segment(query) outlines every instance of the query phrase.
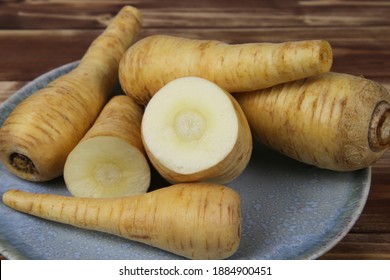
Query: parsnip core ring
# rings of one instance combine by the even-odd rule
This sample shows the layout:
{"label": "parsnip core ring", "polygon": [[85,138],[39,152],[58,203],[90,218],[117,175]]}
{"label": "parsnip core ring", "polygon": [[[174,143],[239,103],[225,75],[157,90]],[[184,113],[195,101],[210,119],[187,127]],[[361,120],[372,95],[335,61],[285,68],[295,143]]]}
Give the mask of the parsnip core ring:
{"label": "parsnip core ring", "polygon": [[379,102],[375,109],[371,119],[369,131],[369,140],[370,148],[374,151],[378,151],[382,150],[386,148],[390,145],[390,104],[384,101]]}
{"label": "parsnip core ring", "polygon": [[196,140],[201,138],[206,128],[206,121],[202,114],[201,114],[196,110],[191,109],[187,110],[183,110],[179,112],[175,117],[175,130],[178,136],[189,141]]}

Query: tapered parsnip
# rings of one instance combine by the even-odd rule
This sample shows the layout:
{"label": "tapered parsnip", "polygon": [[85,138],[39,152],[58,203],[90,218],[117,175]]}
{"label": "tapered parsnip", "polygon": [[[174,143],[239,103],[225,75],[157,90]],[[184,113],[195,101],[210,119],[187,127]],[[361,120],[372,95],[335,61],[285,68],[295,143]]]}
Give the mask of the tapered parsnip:
{"label": "tapered parsnip", "polygon": [[3,203],[12,208],[32,215],[82,228],[105,232],[147,244],[192,259],[223,259],[227,258],[236,252],[240,241],[241,221],[240,197],[233,189],[219,185],[199,183],[176,185],[159,189],[145,194],[127,197],[108,199],[67,197],[49,194],[36,194],[13,190],[7,191],[3,196]]}
{"label": "tapered parsnip", "polygon": [[139,11],[133,7],[125,6],[112,21],[101,35],[95,39],[81,60],[79,66],[69,73],[55,80],[45,88],[35,93],[17,106],[4,123],[0,131],[0,158],[4,165],[13,173],[21,178],[33,181],[45,181],[60,176],[67,156],[88,130],[111,95],[113,87],[116,81],[119,62],[123,54],[133,41],[140,30],[141,18]]}
{"label": "tapered parsnip", "polygon": [[390,95],[384,87],[374,81],[346,74],[330,73],[325,74],[280,85],[267,89],[235,96],[246,115],[249,123],[256,138],[266,145],[286,155],[303,162],[323,168],[339,171],[347,171],[359,169],[369,166],[382,156],[390,144]]}
{"label": "tapered parsnip", "polygon": [[105,106],[94,124],[81,141],[72,151],[67,158],[64,169],[64,177],[66,185],[71,194],[78,197],[117,197],[145,193],[149,188],[151,177],[150,169],[143,146],[141,138],[141,122],[143,109],[130,98],[125,95],[116,95]]}
{"label": "tapered parsnip", "polygon": [[135,98],[140,103],[145,105],[154,94],[167,83],[176,78],[187,76],[196,76],[208,79],[231,93],[255,90],[329,71],[333,60],[332,49],[328,42],[320,40],[278,43],[251,43],[230,45],[219,41],[199,40],[162,35],[153,35],[137,42],[127,51],[121,61],[119,69],[120,83],[126,94]]}
{"label": "tapered parsnip", "polygon": [[197,77],[184,77],[173,80],[162,88],[150,101],[146,107],[142,122],[142,139],[147,153],[151,162],[159,173],[168,181],[172,183],[179,183],[201,181],[205,181],[222,184],[228,183],[238,177],[243,171],[250,160],[252,149],[252,135],[246,118],[237,102],[229,93],[210,81]]}

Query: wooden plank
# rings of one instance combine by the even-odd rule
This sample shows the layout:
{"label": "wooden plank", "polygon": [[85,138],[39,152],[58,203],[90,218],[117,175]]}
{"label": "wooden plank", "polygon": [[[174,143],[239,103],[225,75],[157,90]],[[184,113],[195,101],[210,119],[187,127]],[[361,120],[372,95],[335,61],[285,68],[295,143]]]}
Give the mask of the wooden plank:
{"label": "wooden plank", "polygon": [[383,233],[378,234],[349,234],[340,242],[332,249],[324,255],[319,258],[323,260],[336,259],[349,259],[362,260],[360,259],[373,260],[390,259],[390,233]]}
{"label": "wooden plank", "polygon": [[155,1],[101,1],[95,2],[85,1],[9,1],[0,3],[0,28],[5,29],[9,28],[18,29],[62,29],[77,28],[81,29],[102,28],[119,10],[124,4],[131,4],[140,9],[144,18],[144,27],[148,28],[152,27],[179,28],[189,27],[193,28],[238,27],[246,27],[325,26],[377,26],[390,25],[390,6],[383,2],[379,2],[375,5],[367,5],[367,1],[356,2],[352,5],[344,4],[334,5],[328,1],[315,1],[311,4],[306,1],[265,1],[260,5],[255,0],[231,1],[209,1],[205,0],[197,1]]}
{"label": "wooden plank", "polygon": [[[390,83],[390,49],[386,46],[390,45],[390,28],[384,27],[367,27],[363,28],[318,28],[314,29],[300,28],[285,28],[281,29],[275,28],[217,29],[163,29],[149,28],[142,31],[139,38],[155,34],[167,34],[202,39],[214,39],[234,43],[257,42],[278,42],[296,40],[319,39],[326,39],[331,43],[334,49],[334,58],[333,71],[367,76],[367,78],[378,79],[383,82]],[[0,58],[2,65],[0,69],[0,81],[8,80],[13,81],[30,80],[58,66],[80,59],[92,41],[100,34],[102,30],[30,30],[24,31],[0,30],[0,43],[1,47]],[[354,49],[354,45],[359,46]],[[375,40],[372,38],[380,38]]]}
{"label": "wooden plank", "polygon": [[372,168],[372,179],[370,192],[365,206],[361,215],[349,233],[332,249],[327,253],[323,255],[320,259],[390,259],[390,195],[389,191],[390,177],[390,150],[384,154],[382,158],[375,163]]}
{"label": "wooden plank", "polygon": [[[311,39],[327,39],[334,47],[334,60],[333,71],[362,75],[380,82],[390,91],[390,6],[390,1],[349,0],[275,1],[241,0],[212,1],[208,0],[187,1],[167,0],[19,0],[1,0],[0,6],[0,103],[29,81],[54,68],[80,58],[94,38],[100,33],[107,23],[123,5],[128,4],[138,7],[144,15],[144,26],[140,38],[154,34],[168,34],[203,39],[215,39],[232,43],[255,42],[259,41],[274,42]],[[372,168],[372,185],[368,199],[363,212],[350,232],[343,240],[320,259],[390,259],[390,194],[389,190],[390,178],[390,150]]]}
{"label": "wooden plank", "polygon": [[28,82],[18,81],[0,81],[0,104],[6,100],[7,98],[13,94],[27,83]]}
{"label": "wooden plank", "polygon": [[390,28],[386,26],[380,26],[376,27],[318,27],[314,28],[304,27],[295,27],[273,28],[269,27],[249,28],[187,28],[183,29],[177,28],[143,28],[141,36],[147,36],[153,34],[162,34],[160,33],[203,39],[215,39],[225,41],[229,43],[256,42],[278,42],[292,40],[325,39],[331,41],[339,47],[342,47],[357,51],[367,48],[371,51],[379,50],[387,52],[390,41]]}
{"label": "wooden plank", "polygon": [[359,6],[367,6],[365,7],[374,6],[378,6],[382,7],[386,6],[390,6],[390,2],[387,0],[379,0],[375,1],[363,0],[346,0],[348,1],[342,0],[302,0],[304,1],[299,1],[300,4],[306,6],[332,6],[336,7],[345,6],[349,7],[358,5]]}
{"label": "wooden plank", "polygon": [[[375,199],[373,196],[370,196],[366,203],[365,208],[355,225],[354,224],[353,232],[382,232],[382,233],[386,232],[390,232],[390,212],[389,207],[390,199],[388,198]],[[371,190],[374,193],[377,186]]]}
{"label": "wooden plank", "polygon": [[90,32],[86,31],[80,32],[81,31],[66,30],[58,31],[52,30],[50,31],[0,31],[0,43],[1,47],[0,58],[2,65],[0,69],[0,81],[24,81],[31,80],[44,73],[52,69],[73,61],[80,59],[92,41],[100,32],[98,31]]}
{"label": "wooden plank", "polygon": [[[351,231],[355,233],[366,233],[370,232],[379,233],[390,233],[390,194],[389,190],[390,178],[390,174],[388,170],[390,170],[390,151],[387,151],[385,155],[376,163],[373,166],[372,170],[373,170],[371,186],[369,196],[362,213]],[[384,170],[380,170],[382,166]]]}
{"label": "wooden plank", "polygon": [[[319,39],[323,38],[329,40],[334,48],[334,60],[333,71],[344,72],[364,76],[375,79],[385,84],[389,89],[390,59],[390,51],[387,47],[390,43],[390,28],[385,27],[379,28],[341,28],[337,30],[330,28],[309,29],[303,28],[284,28],[283,30],[275,28],[237,29],[159,29],[149,28],[142,31],[140,38],[154,34],[168,34],[203,39],[214,39],[223,40],[231,43],[269,41],[276,42],[292,40]],[[80,59],[87,48],[94,38],[100,34],[101,30],[62,30],[58,31],[52,30],[10,31],[0,30],[0,43],[1,47],[0,58],[2,65],[0,69],[0,80],[30,80],[41,74],[66,63]],[[352,48],[353,44],[360,47]]]}

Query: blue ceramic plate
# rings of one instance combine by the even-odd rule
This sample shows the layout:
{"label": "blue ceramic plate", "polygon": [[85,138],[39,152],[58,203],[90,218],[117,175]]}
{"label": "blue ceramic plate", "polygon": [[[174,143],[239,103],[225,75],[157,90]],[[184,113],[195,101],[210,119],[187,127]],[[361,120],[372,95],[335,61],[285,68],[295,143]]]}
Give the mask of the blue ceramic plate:
{"label": "blue ceramic plate", "polygon": [[[243,226],[240,247],[232,259],[315,259],[330,249],[347,234],[361,213],[367,198],[370,186],[371,172],[369,168],[353,172],[342,173],[319,169],[293,160],[255,144],[251,162],[243,174],[229,185],[240,193],[242,200]],[[178,256],[145,245],[102,233],[75,228],[70,226],[48,221],[14,211],[0,203],[0,253],[11,259],[178,259]],[[62,177],[47,183],[33,183],[22,180],[12,175],[0,163],[0,195],[9,189],[19,189],[29,191],[69,195]],[[75,62],[50,71],[28,84],[17,92],[0,106],[0,126],[15,106],[28,96],[55,78],[67,72],[76,66]],[[164,184],[158,175],[154,173],[153,184]]]}

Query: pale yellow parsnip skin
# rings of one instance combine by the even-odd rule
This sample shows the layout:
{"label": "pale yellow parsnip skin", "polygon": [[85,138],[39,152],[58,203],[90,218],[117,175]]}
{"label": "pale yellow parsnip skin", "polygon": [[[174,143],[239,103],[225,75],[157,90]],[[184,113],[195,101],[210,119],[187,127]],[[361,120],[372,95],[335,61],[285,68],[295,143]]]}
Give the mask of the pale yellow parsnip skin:
{"label": "pale yellow parsnip skin", "polygon": [[144,193],[148,190],[151,179],[151,174],[145,151],[142,143],[141,134],[141,124],[143,109],[130,98],[125,95],[117,95],[110,99],[91,128],[83,138],[71,152],[67,158],[64,169],[64,179],[67,187],[71,194],[78,197],[117,197]]}
{"label": "pale yellow parsnip skin", "polygon": [[238,248],[241,236],[241,218],[240,197],[233,189],[219,185],[202,183],[194,183],[192,184],[180,184],[159,189],[145,194],[122,198],[103,199],[70,197],[47,194],[36,194],[13,190],[7,191],[3,196],[3,203],[16,210],[46,219],[71,225],[81,228],[105,232],[143,243],[192,259],[225,259],[234,254]]}
{"label": "pale yellow parsnip skin", "polygon": [[210,40],[201,40],[163,35],[152,35],[137,42],[127,50],[120,63],[119,72],[120,83],[126,94],[134,98],[141,104],[145,105],[155,93],[167,83],[177,78],[187,76],[197,76],[210,80],[231,93],[255,90],[329,71],[333,60],[332,49],[328,42],[321,40],[275,43],[259,43],[227,44],[223,42]]}
{"label": "pale yellow parsnip skin", "polygon": [[[240,104],[257,139],[269,147],[297,160],[322,168],[340,171],[349,171],[368,167],[382,156],[390,144],[390,95],[384,87],[374,81],[346,74],[329,72],[325,74],[280,85],[267,89],[241,94],[235,96]],[[379,114],[374,114],[378,109],[382,109]]]}
{"label": "pale yellow parsnip skin", "polygon": [[102,108],[112,94],[112,90],[116,81],[119,62],[124,52],[131,44],[139,32],[141,24],[141,16],[138,10],[130,6],[124,6],[100,36],[95,39],[81,60],[79,66],[69,73],[58,78],[43,89],[38,91],[19,104],[6,120],[0,130],[0,159],[10,172],[24,179],[32,181],[46,181],[57,177],[62,174],[66,157],[92,125]]}
{"label": "pale yellow parsnip skin", "polygon": [[121,94],[115,96],[110,99],[101,112],[91,128],[90,128],[81,141],[82,141],[99,136],[111,136],[122,139],[128,142],[139,150],[141,153],[146,154],[142,143],[141,134],[141,124],[143,112],[143,108],[127,96]]}

